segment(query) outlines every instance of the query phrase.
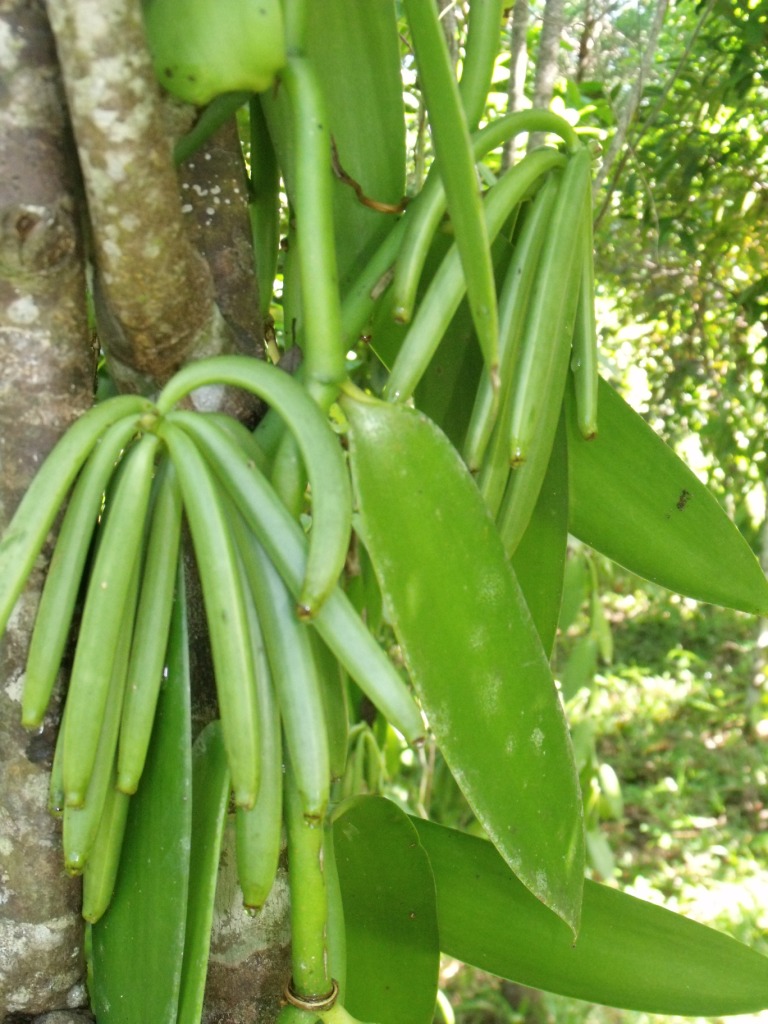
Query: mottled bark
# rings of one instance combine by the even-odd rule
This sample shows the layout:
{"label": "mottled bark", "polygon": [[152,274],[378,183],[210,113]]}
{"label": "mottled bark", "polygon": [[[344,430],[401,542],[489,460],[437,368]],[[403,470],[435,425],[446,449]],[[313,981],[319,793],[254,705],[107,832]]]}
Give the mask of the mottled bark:
{"label": "mottled bark", "polygon": [[[52,40],[41,0],[4,0],[0,5],[0,138],[0,412],[0,529],[7,523],[42,459],[72,420],[92,403],[96,356],[89,342],[85,310],[85,285],[76,184],[62,92]],[[64,875],[58,824],[47,813],[48,768],[56,731],[58,707],[49,714],[40,733],[31,734],[19,726],[21,677],[44,568],[42,560],[4,636],[0,658],[0,875],[2,911],[0,922],[0,1016],[61,1010],[85,1005],[78,884]]]}
{"label": "mottled bark", "polygon": [[[248,206],[248,182],[236,122],[232,120],[222,126],[179,170],[183,214],[190,223],[190,234],[207,263],[212,279],[215,301],[232,334],[234,351],[264,358],[264,336],[254,262]],[[258,417],[260,409],[250,396],[229,394],[227,410],[245,422]]]}
{"label": "mottled bark", "polygon": [[220,865],[202,1024],[271,1024],[276,1019],[283,993],[291,972],[290,949],[289,896],[286,864],[282,863],[272,891],[264,907],[256,917],[249,917],[243,909],[241,892],[236,878],[234,817],[225,831]]}
{"label": "mottled bark", "polygon": [[[97,351],[89,342],[81,224],[89,223],[96,273],[100,339],[107,347],[110,367],[120,390],[153,391],[184,361],[228,350],[262,355],[262,329],[250,242],[246,181],[234,123],[221,130],[177,175],[172,158],[173,135],[147,60],[137,0],[50,0],[47,12],[55,26],[67,93],[66,98],[43,0],[0,0],[0,123],[3,141],[0,157],[0,530],[7,522],[41,461],[68,424],[91,404]],[[61,706],[58,699],[37,736],[18,726],[21,677],[44,569],[44,557],[3,639],[0,679],[0,1017],[1,1024],[70,1024],[89,1019],[85,989],[79,885],[63,872],[59,826],[47,813],[48,774]],[[254,1024],[273,1019],[288,972],[287,896],[284,878],[263,914],[251,920],[232,893],[232,850],[222,858],[222,887],[214,930],[205,1020],[219,1024]],[[256,415],[252,399],[213,387],[198,396],[197,405],[227,409],[247,421]],[[211,683],[198,679],[207,696],[196,707],[196,720],[215,714]],[[208,676],[204,634],[193,662]],[[77,155],[69,133],[67,103],[74,124]],[[76,173],[79,154],[84,185]]]}
{"label": "mottled bark", "polygon": [[159,89],[149,59],[138,0],[48,0],[48,12],[55,35],[88,202],[100,302],[100,332],[113,376],[121,390],[153,391],[187,360],[233,350],[232,337],[215,303],[210,271],[186,231]]}

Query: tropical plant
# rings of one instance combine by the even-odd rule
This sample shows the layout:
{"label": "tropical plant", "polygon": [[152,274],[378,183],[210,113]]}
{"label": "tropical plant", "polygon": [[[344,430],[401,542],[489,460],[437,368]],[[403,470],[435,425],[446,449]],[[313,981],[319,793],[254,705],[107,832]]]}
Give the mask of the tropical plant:
{"label": "tropical plant", "polygon": [[[97,403],[66,431],[32,481],[0,542],[0,627],[5,628],[63,507],[26,661],[21,715],[28,729],[42,725],[74,625],[77,639],[51,777],[51,808],[63,818],[64,865],[84,878],[91,1006],[100,1024],[201,1020],[222,835],[233,818],[242,913],[260,914],[275,886],[285,826],[291,909],[291,965],[280,1022],[431,1021],[441,951],[524,984],[615,1006],[688,1015],[742,1013],[767,1007],[768,960],[731,938],[586,878],[583,804],[573,744],[549,663],[559,618],[568,533],[644,577],[689,596],[758,614],[768,610],[768,585],[748,545],[703,484],[598,374],[593,306],[591,148],[566,121],[545,110],[517,111],[479,127],[500,46],[501,0],[471,4],[462,76],[456,79],[436,7],[421,0],[394,2],[244,0],[231,8],[196,0],[200,21],[179,47],[177,4],[146,0],[146,34],[160,79],[184,100],[212,102],[177,147],[177,156],[199,161],[214,131],[237,110],[250,140],[251,228],[263,312],[276,268],[282,281],[282,338],[295,372],[248,354],[211,354],[222,317],[201,299],[204,343],[180,357],[140,319],[146,304],[173,300],[145,272],[121,295],[114,255],[126,240],[104,231],[103,208],[119,201],[84,157],[89,137],[76,63],[99,33],[85,7],[51,5],[93,222],[97,323],[116,394]],[[422,744],[429,730],[485,837],[479,838],[416,817],[376,792],[375,751]],[[401,31],[428,111],[435,159],[420,191],[406,203]],[[191,584],[184,564],[198,575],[216,686],[216,717],[200,730],[194,715],[190,644]],[[548,139],[496,177],[483,162],[487,154],[534,132]],[[288,199],[287,243],[280,262],[279,182]],[[165,263],[185,247],[177,241],[143,256]],[[380,641],[392,631],[402,658],[395,662]],[[131,233],[122,213],[114,230]]]}

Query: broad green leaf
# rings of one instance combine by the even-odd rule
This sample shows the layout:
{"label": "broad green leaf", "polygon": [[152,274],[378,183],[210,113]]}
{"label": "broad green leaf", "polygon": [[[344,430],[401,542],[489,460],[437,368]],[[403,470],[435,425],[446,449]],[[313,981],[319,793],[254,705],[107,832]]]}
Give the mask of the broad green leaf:
{"label": "broad green leaf", "polygon": [[[393,0],[368,0],[364,5],[355,0],[326,0],[321,4],[308,4],[307,54],[322,93],[341,170],[357,184],[366,198],[385,204],[399,204],[405,191],[405,129],[400,70],[399,38]],[[394,224],[393,215],[370,208],[359,199],[353,186],[336,179],[333,183],[337,266],[342,293]],[[285,89],[261,94],[261,100],[289,196],[293,199],[297,157],[290,127]]]}
{"label": "broad green leaf", "polygon": [[191,786],[192,782],[187,634],[183,599],[177,598],[171,625],[167,675],[160,694],[151,744],[139,788],[131,800],[114,896],[106,914],[92,927],[92,1005],[100,1024],[175,1024],[186,928],[191,828]]}
{"label": "broad green leaf", "polygon": [[561,418],[544,480],[530,521],[512,556],[511,561],[540,637],[546,654],[551,657],[557,630],[562,594],[568,530],[568,473],[565,428]]}
{"label": "broad green leaf", "polygon": [[381,797],[365,796],[352,799],[341,807],[333,825],[334,851],[344,911],[347,955],[345,1006],[356,1018],[381,1024],[432,1024],[439,972],[439,948],[434,889],[429,863],[408,816],[394,803]]}
{"label": "broad green leaf", "polygon": [[[359,187],[368,200],[397,207],[405,194],[405,129],[400,60],[400,46],[394,0],[324,0],[319,4],[309,4],[308,51],[323,89],[340,167]],[[343,293],[350,278],[356,274],[394,224],[394,215],[363,204],[352,186],[337,179],[334,191],[334,211],[339,279]]]}
{"label": "broad green leaf", "polygon": [[597,1003],[644,1012],[707,1017],[752,1013],[768,1008],[768,959],[728,936],[652,904],[591,881],[585,881],[581,929],[577,942],[562,921],[547,913],[515,877],[490,843],[441,826],[414,819],[417,834],[429,857],[436,884],[441,951],[476,967],[525,985]]}
{"label": "broad green leaf", "polygon": [[585,554],[583,550],[569,552],[564,569],[562,599],[558,627],[562,632],[566,632],[570,626],[574,624],[589,594],[590,580],[590,573]]}
{"label": "broad green leaf", "polygon": [[195,740],[192,752],[193,777],[192,842],[189,878],[189,893],[186,935],[179,1001],[178,1024],[199,1024],[202,1011],[220,853],[230,789],[230,777],[220,723],[217,719],[206,726]]}
{"label": "broad green leaf", "polygon": [[591,688],[598,665],[598,647],[596,639],[590,632],[578,638],[570,652],[560,674],[563,699],[567,702],[577,695],[579,690],[583,688]]}
{"label": "broad green leaf", "polygon": [[768,582],[754,554],[718,502],[694,474],[608,383],[600,380],[598,436],[587,442],[580,436],[576,424],[572,385],[566,395],[568,433],[570,530],[577,537],[636,574],[679,593],[701,600],[758,614],[768,613]]}
{"label": "broad green leaf", "polygon": [[471,477],[455,449],[433,423],[413,409],[369,399],[344,399],[343,406],[349,421],[350,458],[358,505],[362,538],[370,554],[413,681],[445,759],[481,824],[523,883],[575,930],[578,926],[584,862],[581,802],[567,729],[543,648],[500,538]]}

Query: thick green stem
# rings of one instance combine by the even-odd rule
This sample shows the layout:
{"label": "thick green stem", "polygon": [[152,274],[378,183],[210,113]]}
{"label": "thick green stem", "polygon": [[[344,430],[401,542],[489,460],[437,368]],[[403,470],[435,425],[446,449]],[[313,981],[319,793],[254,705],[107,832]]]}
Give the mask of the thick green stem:
{"label": "thick green stem", "polygon": [[286,772],[286,825],[288,841],[289,879],[291,898],[292,958],[292,990],[299,998],[310,1000],[326,997],[334,986],[329,972],[327,942],[328,902],[325,878],[323,849],[324,831],[322,825],[308,823],[289,763]]}

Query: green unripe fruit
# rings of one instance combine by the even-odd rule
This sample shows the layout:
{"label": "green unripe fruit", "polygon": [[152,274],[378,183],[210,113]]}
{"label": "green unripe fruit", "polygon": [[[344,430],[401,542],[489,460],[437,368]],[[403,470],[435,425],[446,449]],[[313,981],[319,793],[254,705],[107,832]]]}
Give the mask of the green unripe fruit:
{"label": "green unripe fruit", "polygon": [[163,86],[174,95],[188,103],[203,106],[222,93],[238,91],[262,92],[272,86],[276,73],[286,62],[283,18],[279,0],[144,0],[144,15],[147,37],[156,75]]}

